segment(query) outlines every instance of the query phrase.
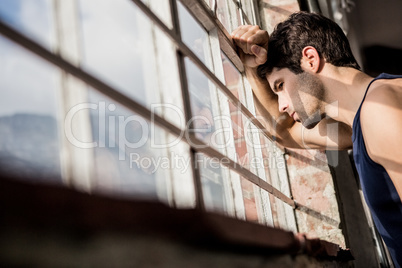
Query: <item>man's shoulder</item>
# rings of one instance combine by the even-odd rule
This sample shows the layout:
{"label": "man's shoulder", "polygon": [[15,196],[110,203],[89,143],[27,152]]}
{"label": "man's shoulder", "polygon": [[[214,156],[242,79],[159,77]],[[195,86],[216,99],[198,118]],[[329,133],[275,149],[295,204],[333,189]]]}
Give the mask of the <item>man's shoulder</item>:
{"label": "man's shoulder", "polygon": [[375,159],[377,155],[383,152],[385,147],[390,146],[395,139],[400,136],[402,129],[402,79],[394,79],[390,80],[379,80],[374,82],[370,88],[361,109],[360,117],[362,129],[368,153],[373,160]]}
{"label": "man's shoulder", "polygon": [[362,106],[362,114],[370,113],[370,114],[382,111],[392,110],[394,109],[401,110],[402,106],[402,78],[398,78],[396,79],[383,79],[374,81],[370,87],[363,105]]}
{"label": "man's shoulder", "polygon": [[374,82],[370,87],[365,100],[362,106],[360,114],[361,120],[362,125],[369,124],[376,128],[381,126],[386,128],[391,126],[383,125],[389,122],[395,122],[395,119],[402,123],[402,79],[394,79],[392,80],[378,80]]}

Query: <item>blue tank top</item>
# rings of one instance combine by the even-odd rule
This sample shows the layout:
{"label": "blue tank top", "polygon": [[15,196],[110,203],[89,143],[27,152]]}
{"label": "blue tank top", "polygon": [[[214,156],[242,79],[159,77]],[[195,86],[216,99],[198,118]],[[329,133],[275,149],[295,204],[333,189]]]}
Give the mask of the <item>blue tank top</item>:
{"label": "blue tank top", "polygon": [[[361,107],[365,99],[368,89],[375,80],[382,79],[389,79],[402,78],[402,76],[398,76],[386,74],[382,74],[370,82],[363,99],[353,121],[353,133],[352,137],[353,145],[353,155],[355,163],[359,176],[363,193],[367,204],[371,211],[374,223],[387,246],[389,250],[396,267],[401,267],[402,263],[402,203],[394,185],[384,167],[374,162],[368,155],[363,137],[360,121],[360,115]],[[402,122],[395,122],[401,124]]]}

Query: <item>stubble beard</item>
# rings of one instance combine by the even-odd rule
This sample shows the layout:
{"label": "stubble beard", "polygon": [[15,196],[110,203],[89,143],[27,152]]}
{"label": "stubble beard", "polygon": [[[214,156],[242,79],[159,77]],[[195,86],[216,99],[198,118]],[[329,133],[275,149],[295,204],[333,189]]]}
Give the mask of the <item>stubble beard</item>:
{"label": "stubble beard", "polygon": [[325,89],[323,83],[319,79],[312,75],[306,72],[304,72],[300,74],[299,73],[298,77],[300,85],[302,85],[299,90],[309,95],[309,101],[304,101],[300,100],[301,105],[299,114],[300,118],[302,124],[305,128],[310,129],[314,128],[325,116],[325,114],[322,110],[322,105],[324,102],[325,93]]}
{"label": "stubble beard", "polygon": [[310,129],[314,128],[325,116],[325,114],[323,114],[319,111],[316,111],[315,113],[309,116],[306,120],[302,121],[302,124],[305,128]]}

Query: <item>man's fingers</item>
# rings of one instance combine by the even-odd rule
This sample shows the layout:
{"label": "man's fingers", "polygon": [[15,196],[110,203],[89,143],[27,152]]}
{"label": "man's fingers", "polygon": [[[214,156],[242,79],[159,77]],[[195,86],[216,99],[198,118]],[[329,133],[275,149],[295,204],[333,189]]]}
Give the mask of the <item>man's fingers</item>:
{"label": "man's fingers", "polygon": [[231,35],[233,40],[240,50],[239,51],[239,55],[245,65],[252,67],[255,67],[266,62],[267,56],[267,46],[269,37],[267,32],[261,29],[257,26],[248,25],[244,25],[237,28]]}
{"label": "man's fingers", "polygon": [[243,56],[241,58],[244,65],[251,67],[256,67],[260,65],[265,63],[267,59],[267,50],[264,48],[257,45],[255,45],[251,47],[252,55],[243,54]]}
{"label": "man's fingers", "polygon": [[232,38],[236,38],[235,37],[240,31],[242,31],[243,27],[239,27],[235,29],[231,34]]}
{"label": "man's fingers", "polygon": [[243,25],[241,26],[240,26],[233,31],[231,35],[232,37],[232,38],[236,36],[239,38],[241,37],[241,35],[248,31],[249,31],[250,25]]}
{"label": "man's fingers", "polygon": [[242,49],[245,53],[249,54],[252,52],[248,50],[246,41],[248,37],[250,34],[247,27],[238,27],[232,34],[232,38],[236,45]]}
{"label": "man's fingers", "polygon": [[266,62],[267,58],[267,51],[266,49],[262,47],[257,45],[253,45],[251,48],[251,52],[255,55],[255,63],[258,65],[260,65]]}
{"label": "man's fingers", "polygon": [[234,41],[240,41],[244,38],[242,38],[244,34],[248,32],[249,31],[249,27],[245,26],[241,26],[239,27],[232,32],[231,36]]}
{"label": "man's fingers", "polygon": [[265,47],[267,45],[268,41],[268,34],[265,30],[261,30],[258,26],[246,25],[238,27],[235,31],[233,31],[231,35],[233,40],[236,44],[238,46],[242,49],[244,53],[252,55],[254,54],[251,50],[252,45],[257,45]]}

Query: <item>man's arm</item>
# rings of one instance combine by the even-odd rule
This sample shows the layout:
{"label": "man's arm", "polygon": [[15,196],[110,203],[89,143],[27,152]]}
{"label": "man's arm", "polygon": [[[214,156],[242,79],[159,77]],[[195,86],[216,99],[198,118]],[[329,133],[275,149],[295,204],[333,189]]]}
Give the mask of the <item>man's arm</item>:
{"label": "man's arm", "polygon": [[244,65],[246,76],[253,90],[256,100],[256,106],[264,117],[267,129],[275,138],[278,143],[286,147],[291,148],[322,149],[343,149],[350,148],[352,144],[351,139],[351,131],[350,127],[330,119],[324,119],[314,128],[309,130],[303,127],[301,123],[295,122],[288,114],[279,112],[277,96],[273,93],[266,79],[263,79],[257,75],[257,67],[262,64],[267,60],[267,53],[269,36],[267,32],[257,26],[245,25],[239,27],[232,33],[232,37],[238,49],[238,54]]}
{"label": "man's arm", "polygon": [[399,87],[384,84],[372,89],[367,96],[361,111],[361,124],[367,151],[371,159],[384,167],[392,180],[399,195],[402,201],[402,141],[401,137],[402,129],[402,81]]}

